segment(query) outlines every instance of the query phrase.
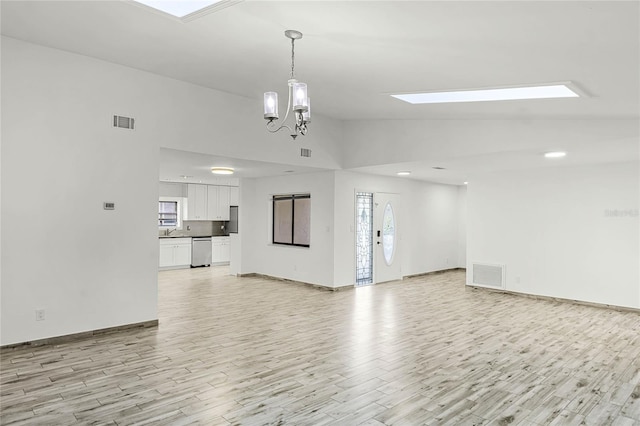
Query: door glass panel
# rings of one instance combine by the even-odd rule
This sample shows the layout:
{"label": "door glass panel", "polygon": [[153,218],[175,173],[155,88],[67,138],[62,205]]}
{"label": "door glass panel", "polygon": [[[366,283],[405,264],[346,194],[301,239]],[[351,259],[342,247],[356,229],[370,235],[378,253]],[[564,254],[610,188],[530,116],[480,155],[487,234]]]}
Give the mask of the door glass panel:
{"label": "door glass panel", "polygon": [[356,195],[356,285],[364,285],[373,283],[373,193],[362,193],[358,192]]}
{"label": "door glass panel", "polygon": [[382,241],[384,258],[387,265],[391,265],[393,261],[393,257],[395,246],[395,221],[393,209],[390,203],[387,203],[384,210],[383,217]]}

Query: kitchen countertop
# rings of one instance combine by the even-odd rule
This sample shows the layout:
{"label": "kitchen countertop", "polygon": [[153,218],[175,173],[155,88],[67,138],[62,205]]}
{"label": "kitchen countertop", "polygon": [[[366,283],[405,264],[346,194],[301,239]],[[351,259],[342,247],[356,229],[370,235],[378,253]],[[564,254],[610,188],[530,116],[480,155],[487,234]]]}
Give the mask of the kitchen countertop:
{"label": "kitchen countertop", "polygon": [[213,238],[218,237],[228,237],[229,235],[230,234],[226,234],[224,235],[212,235],[214,236],[208,235],[168,235],[170,236],[160,235],[158,237],[159,239],[172,238],[205,238],[209,237]]}

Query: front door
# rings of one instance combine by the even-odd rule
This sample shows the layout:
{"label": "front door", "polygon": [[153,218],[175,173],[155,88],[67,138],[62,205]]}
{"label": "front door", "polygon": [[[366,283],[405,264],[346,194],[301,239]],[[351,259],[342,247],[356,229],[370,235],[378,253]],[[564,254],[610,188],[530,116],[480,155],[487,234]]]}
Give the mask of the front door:
{"label": "front door", "polygon": [[400,195],[388,193],[375,193],[374,198],[374,256],[375,260],[374,269],[374,282],[379,283],[402,279],[400,250],[399,237],[399,205]]}

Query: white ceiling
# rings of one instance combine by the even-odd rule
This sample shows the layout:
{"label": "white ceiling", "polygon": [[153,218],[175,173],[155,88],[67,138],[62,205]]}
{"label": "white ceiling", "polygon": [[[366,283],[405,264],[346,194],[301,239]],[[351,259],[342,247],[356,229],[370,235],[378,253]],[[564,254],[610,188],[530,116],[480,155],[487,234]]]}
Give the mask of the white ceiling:
{"label": "white ceiling", "polygon": [[234,169],[233,178],[252,178],[316,172],[324,170],[316,168],[297,165],[295,166],[277,163],[270,163],[210,155],[163,148],[160,151],[160,181],[195,183],[215,184],[218,176],[211,173],[211,167],[230,167]]}
{"label": "white ceiling", "polygon": [[[260,105],[264,90],[285,91],[290,66],[290,44],[283,34],[286,29],[299,29],[305,36],[296,43],[296,76],[308,84],[314,112],[343,120],[400,119],[502,119],[513,120],[582,118],[587,120],[640,117],[640,3],[636,1],[532,1],[439,1],[244,1],[186,23],[127,0],[110,1],[2,1],[2,31],[4,35],[105,60],[255,99]],[[388,93],[475,88],[555,82],[570,80],[590,94],[589,98],[457,104],[411,105],[390,97]],[[367,171],[382,174],[382,168]]]}

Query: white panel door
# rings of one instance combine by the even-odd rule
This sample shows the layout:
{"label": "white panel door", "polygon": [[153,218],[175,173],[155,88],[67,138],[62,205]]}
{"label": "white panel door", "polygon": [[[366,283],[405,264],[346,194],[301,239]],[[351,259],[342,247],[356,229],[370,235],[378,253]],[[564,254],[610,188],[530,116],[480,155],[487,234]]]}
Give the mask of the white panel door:
{"label": "white panel door", "polygon": [[401,225],[398,220],[399,216],[399,205],[400,195],[387,193],[374,193],[374,200],[374,280],[375,284],[394,280],[398,280],[402,278],[399,236],[398,232]]}

